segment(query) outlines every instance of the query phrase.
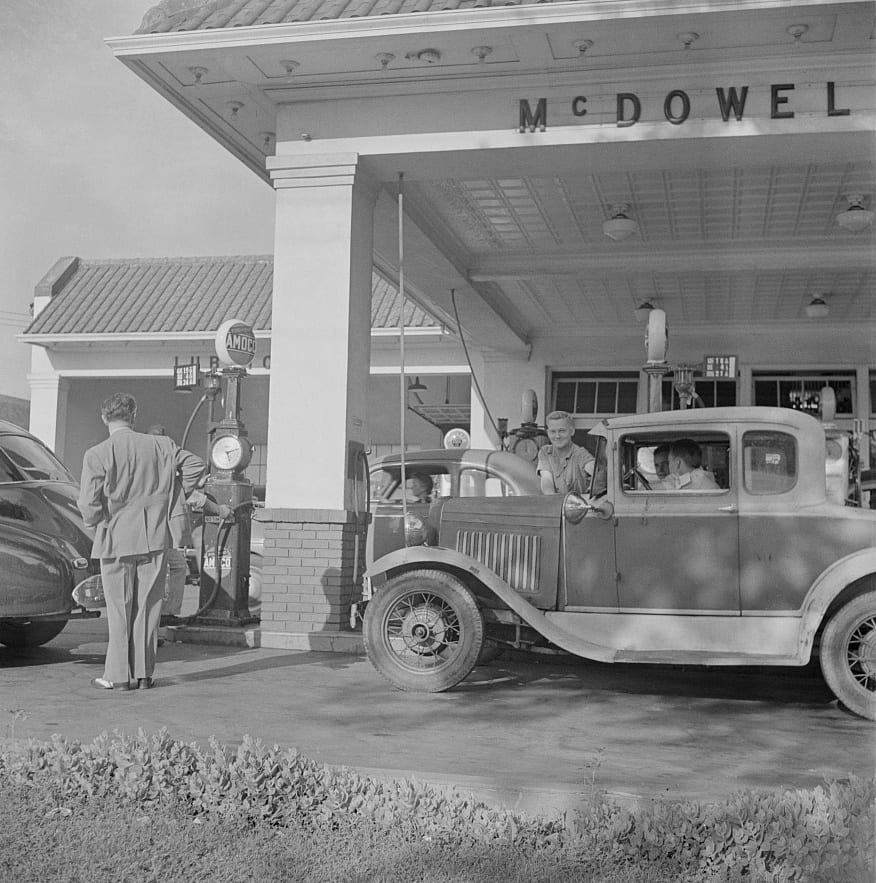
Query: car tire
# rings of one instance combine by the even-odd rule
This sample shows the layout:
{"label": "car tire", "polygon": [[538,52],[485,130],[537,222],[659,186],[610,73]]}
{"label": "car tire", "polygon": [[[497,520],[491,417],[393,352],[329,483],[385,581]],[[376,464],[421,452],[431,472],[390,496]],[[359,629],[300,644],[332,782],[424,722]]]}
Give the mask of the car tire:
{"label": "car tire", "polygon": [[484,642],[484,626],[481,612],[473,595],[456,577],[439,570],[413,570],[393,577],[377,592],[368,604],[363,624],[363,638],[368,658],[377,671],[398,689],[416,692],[440,692],[451,688],[468,676],[476,665]]}
{"label": "car tire", "polygon": [[67,623],[66,619],[54,621],[21,623],[9,622],[0,625],[0,643],[12,649],[24,649],[40,646],[50,641],[60,634]]}
{"label": "car tire", "polygon": [[828,685],[842,704],[857,715],[872,720],[876,720],[876,590],[870,590],[846,603],[831,617],[821,638],[820,655],[822,673]]}

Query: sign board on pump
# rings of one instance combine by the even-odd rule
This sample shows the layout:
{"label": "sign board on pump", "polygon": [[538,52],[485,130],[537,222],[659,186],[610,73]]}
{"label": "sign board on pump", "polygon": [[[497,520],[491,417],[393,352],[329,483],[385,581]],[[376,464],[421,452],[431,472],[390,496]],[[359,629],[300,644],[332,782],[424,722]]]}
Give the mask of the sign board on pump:
{"label": "sign board on pump", "polygon": [[215,339],[215,349],[221,365],[227,368],[248,366],[253,360],[255,355],[255,337],[252,327],[237,319],[229,319],[222,323],[217,331]]}

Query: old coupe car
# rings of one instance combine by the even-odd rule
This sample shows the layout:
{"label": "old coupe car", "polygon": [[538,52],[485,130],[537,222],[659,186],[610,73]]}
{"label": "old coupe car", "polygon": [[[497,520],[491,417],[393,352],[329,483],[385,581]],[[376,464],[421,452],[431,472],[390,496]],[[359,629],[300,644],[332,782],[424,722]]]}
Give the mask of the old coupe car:
{"label": "old coupe car", "polygon": [[[437,692],[454,686],[472,672],[485,637],[517,647],[536,646],[559,649],[602,662],[802,666],[817,652],[827,684],[847,709],[876,720],[876,512],[830,503],[826,496],[824,430],[815,417],[781,408],[735,407],[644,414],[607,419],[590,430],[598,439],[596,466],[588,495],[458,498],[433,502],[429,515],[430,544],[399,549],[376,561],[367,572],[363,636],[370,661],[396,688]],[[670,489],[656,475],[654,451],[684,437],[698,444],[711,490]]]}
{"label": "old coupe car", "polygon": [[70,619],[100,616],[99,611],[88,611],[75,603],[71,594],[76,586],[97,572],[97,564],[90,559],[92,541],[84,526],[76,503],[78,488],[74,478],[60,461],[40,440],[14,424],[0,420],[0,643],[15,648],[39,646],[56,637]]}

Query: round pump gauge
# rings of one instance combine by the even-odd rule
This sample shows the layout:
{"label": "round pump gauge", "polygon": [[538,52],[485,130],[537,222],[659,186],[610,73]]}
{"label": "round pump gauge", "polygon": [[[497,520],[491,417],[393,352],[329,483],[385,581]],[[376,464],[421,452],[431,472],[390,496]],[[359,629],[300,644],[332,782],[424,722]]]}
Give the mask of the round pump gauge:
{"label": "round pump gauge", "polygon": [[213,465],[219,470],[242,470],[248,464],[252,454],[251,446],[246,438],[235,436],[221,436],[214,441],[210,455]]}

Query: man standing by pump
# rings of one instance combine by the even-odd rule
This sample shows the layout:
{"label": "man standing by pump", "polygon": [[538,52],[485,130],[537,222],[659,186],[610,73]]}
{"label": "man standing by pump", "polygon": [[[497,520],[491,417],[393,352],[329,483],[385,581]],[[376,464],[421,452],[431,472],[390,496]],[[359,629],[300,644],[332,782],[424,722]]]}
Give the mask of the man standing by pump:
{"label": "man standing by pump", "polygon": [[178,447],[170,437],[134,432],[137,405],[133,396],[118,392],[101,403],[101,418],[110,433],[108,438],[85,452],[78,505],[87,526],[95,529],[92,556],[100,559],[108,622],[109,638],[103,677],[93,679],[93,685],[103,690],[139,688],[146,689],[152,687],[158,629],[165,584],[167,551],[175,545],[168,522],[173,501],[180,491],[187,496],[194,490],[204,470],[204,463],[195,455]]}

